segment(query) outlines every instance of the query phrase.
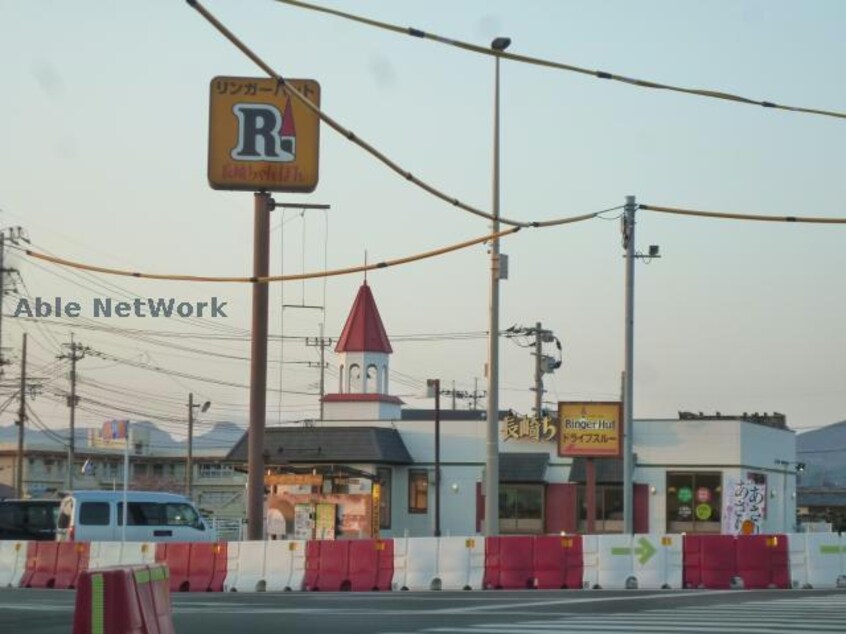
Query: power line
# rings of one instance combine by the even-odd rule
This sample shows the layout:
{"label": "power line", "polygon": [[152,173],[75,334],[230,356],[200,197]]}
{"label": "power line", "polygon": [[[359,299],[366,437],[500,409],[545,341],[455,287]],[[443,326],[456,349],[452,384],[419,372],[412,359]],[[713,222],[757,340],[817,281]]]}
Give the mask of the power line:
{"label": "power line", "polygon": [[469,43],[441,36],[411,27],[403,27],[316,5],[294,0],[276,0],[277,2],[332,15],[378,28],[423,39],[427,39],[472,52],[489,56],[497,56],[517,62],[587,75],[606,80],[616,81],[643,88],[649,88],[689,94],[702,97],[717,99],[781,110],[839,118],[846,118],[846,114],[838,112],[804,107],[784,105],[764,100],[756,100],[726,92],[703,89],[689,88],[647,80],[643,80],[598,70],[594,70],[550,60],[500,51],[496,51]]}
{"label": "power line", "polygon": [[653,205],[639,204],[639,209],[678,215],[686,215],[711,218],[738,220],[772,222],[804,223],[821,224],[846,224],[846,218],[791,216],[760,215],[729,212],[701,211]]}
{"label": "power line", "polygon": [[[409,256],[374,263],[324,271],[277,276],[248,277],[216,276],[205,276],[178,274],[159,274],[138,272],[82,263],[48,255],[31,249],[19,249],[31,257],[67,267],[118,276],[172,281],[230,283],[250,283],[261,282],[265,283],[293,281],[345,275],[406,264],[443,255],[516,233],[522,227],[513,227],[501,231],[454,244]],[[594,213],[566,220],[573,222],[592,219],[598,214]]]}

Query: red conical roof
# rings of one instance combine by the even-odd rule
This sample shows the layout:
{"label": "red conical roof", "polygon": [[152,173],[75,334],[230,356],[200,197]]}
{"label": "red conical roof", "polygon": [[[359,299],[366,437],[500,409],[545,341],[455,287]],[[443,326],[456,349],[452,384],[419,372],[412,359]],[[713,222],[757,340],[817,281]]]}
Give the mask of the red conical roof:
{"label": "red conical roof", "polygon": [[392,353],[392,348],[370,288],[365,281],[359,290],[334,352],[373,352]]}

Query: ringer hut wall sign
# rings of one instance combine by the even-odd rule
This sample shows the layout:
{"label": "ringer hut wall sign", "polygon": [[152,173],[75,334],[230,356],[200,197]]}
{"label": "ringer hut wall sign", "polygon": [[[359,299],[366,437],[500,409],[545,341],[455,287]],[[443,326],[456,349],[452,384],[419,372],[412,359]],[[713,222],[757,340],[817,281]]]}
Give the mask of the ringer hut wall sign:
{"label": "ringer hut wall sign", "polygon": [[[319,118],[273,78],[214,77],[210,85],[210,111],[208,179],[213,189],[233,190],[295,192],[307,193],[315,190],[318,180]],[[320,103],[320,85],[314,80],[290,79],[285,82],[292,86],[318,107]]]}

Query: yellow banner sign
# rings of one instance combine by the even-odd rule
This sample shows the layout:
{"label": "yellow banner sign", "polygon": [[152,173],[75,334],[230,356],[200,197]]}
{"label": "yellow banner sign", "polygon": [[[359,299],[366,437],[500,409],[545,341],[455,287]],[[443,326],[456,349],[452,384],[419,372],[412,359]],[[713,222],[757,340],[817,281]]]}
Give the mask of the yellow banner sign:
{"label": "yellow banner sign", "polygon": [[[275,80],[268,78],[214,77],[210,86],[210,102],[208,180],[213,189],[261,191],[297,192],[312,192],[318,181],[319,117]],[[320,86],[315,80],[289,79],[286,84],[291,85],[319,108],[320,102]]]}
{"label": "yellow banner sign", "polygon": [[265,476],[265,484],[269,486],[276,485],[318,486],[321,486],[323,482],[323,476],[310,474],[278,474],[276,475],[269,475]]}
{"label": "yellow banner sign", "polygon": [[558,455],[564,457],[619,457],[621,453],[622,431],[622,408],[620,402],[559,402],[558,406],[560,430],[558,448]]}

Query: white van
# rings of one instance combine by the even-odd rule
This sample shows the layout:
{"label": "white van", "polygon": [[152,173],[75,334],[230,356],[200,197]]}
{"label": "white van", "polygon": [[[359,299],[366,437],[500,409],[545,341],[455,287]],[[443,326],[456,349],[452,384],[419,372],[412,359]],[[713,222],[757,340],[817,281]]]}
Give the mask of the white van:
{"label": "white van", "polygon": [[[129,511],[127,524],[125,528],[125,540],[133,542],[163,541],[194,542],[216,540],[216,532],[207,524],[191,501],[182,496],[160,492],[128,491],[126,495]],[[56,534],[56,541],[122,541],[124,532],[123,523],[123,505],[124,493],[120,491],[76,491],[65,496],[60,504]]]}

